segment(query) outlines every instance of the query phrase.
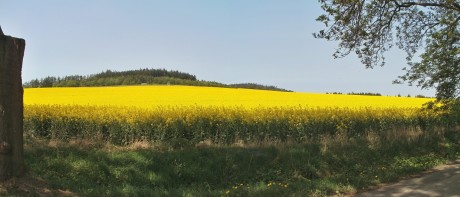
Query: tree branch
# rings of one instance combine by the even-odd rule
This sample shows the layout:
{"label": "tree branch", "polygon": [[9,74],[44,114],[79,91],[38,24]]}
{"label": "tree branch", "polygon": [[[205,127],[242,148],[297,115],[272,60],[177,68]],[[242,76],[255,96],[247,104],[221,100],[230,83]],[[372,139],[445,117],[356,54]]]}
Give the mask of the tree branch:
{"label": "tree branch", "polygon": [[398,8],[407,8],[413,6],[433,7],[442,7],[447,9],[454,10],[458,12],[460,12],[460,4],[456,3],[449,4],[445,3],[432,3],[414,2],[406,2],[398,3],[398,1],[396,0],[392,0]]}

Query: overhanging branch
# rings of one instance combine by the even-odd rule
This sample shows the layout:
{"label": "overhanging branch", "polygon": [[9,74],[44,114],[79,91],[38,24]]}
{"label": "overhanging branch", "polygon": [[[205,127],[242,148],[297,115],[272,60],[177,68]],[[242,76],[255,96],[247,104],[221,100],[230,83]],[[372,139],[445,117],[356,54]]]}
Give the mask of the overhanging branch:
{"label": "overhanging branch", "polygon": [[395,3],[395,5],[399,8],[407,8],[413,6],[433,7],[441,7],[459,12],[460,12],[460,4],[456,3],[431,3],[415,2],[409,1],[411,2],[404,2],[400,3],[396,0],[390,0]]}

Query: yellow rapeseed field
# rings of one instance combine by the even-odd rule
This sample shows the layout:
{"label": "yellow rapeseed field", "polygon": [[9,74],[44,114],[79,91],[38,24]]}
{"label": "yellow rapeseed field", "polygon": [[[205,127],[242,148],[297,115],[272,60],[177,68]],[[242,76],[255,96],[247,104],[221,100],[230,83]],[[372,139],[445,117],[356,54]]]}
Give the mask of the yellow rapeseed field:
{"label": "yellow rapeseed field", "polygon": [[24,101],[25,105],[30,105],[34,104],[43,105],[70,105],[93,106],[107,106],[153,108],[169,106],[177,107],[184,106],[198,106],[259,108],[282,107],[324,108],[326,107],[341,108],[418,108],[432,99],[395,97],[389,96],[367,96],[339,95],[308,93],[284,92],[243,89],[187,86],[122,86],[118,87],[89,87],[67,88],[25,88]]}
{"label": "yellow rapeseed field", "polygon": [[137,141],[169,142],[176,140],[194,143],[204,140],[211,140],[215,143],[229,144],[241,139],[247,142],[282,141],[288,140],[301,142],[307,139],[317,139],[324,135],[343,133],[352,136],[359,136],[369,132],[383,132],[396,129],[423,129],[432,127],[442,123],[436,114],[418,109],[425,103],[432,99],[407,98],[380,96],[359,96],[267,91],[258,90],[205,87],[178,86],[123,86],[117,87],[42,88],[25,89],[24,101],[25,105],[24,116],[25,130],[36,136],[61,139],[67,139],[75,137],[97,137],[118,144],[127,144]]}

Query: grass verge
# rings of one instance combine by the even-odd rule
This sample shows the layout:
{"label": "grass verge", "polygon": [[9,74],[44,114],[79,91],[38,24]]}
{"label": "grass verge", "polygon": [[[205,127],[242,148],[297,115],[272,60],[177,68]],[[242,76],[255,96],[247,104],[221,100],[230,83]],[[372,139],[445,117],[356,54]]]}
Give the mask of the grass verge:
{"label": "grass verge", "polygon": [[46,182],[46,188],[52,192],[45,193],[38,189],[13,186],[0,190],[0,195],[12,196],[19,195],[35,196],[48,195],[93,196],[324,196],[349,194],[382,183],[394,182],[403,177],[408,176],[447,162],[460,158],[460,132],[456,131],[437,132],[436,135],[423,133],[394,131],[393,137],[373,135],[370,133],[360,138],[351,138],[342,136],[324,137],[320,141],[301,144],[275,144],[235,146],[210,146],[176,149],[171,149],[160,145],[154,146],[147,144],[141,146],[119,147],[87,141],[59,142],[42,141],[34,139],[27,139],[25,146],[26,163],[29,170],[29,176]]}

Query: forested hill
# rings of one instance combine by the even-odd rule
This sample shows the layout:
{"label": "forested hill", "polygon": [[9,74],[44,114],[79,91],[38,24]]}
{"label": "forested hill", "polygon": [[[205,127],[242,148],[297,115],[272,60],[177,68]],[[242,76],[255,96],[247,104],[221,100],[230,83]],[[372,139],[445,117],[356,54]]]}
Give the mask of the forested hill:
{"label": "forested hill", "polygon": [[51,87],[80,87],[103,86],[135,85],[182,85],[199,86],[222,87],[258,89],[266,90],[285,91],[290,91],[273,86],[269,86],[252,83],[230,84],[226,84],[210,81],[198,80],[195,75],[192,75],[184,72],[161,69],[147,69],[130,70],[126,71],[113,71],[109,70],[99,73],[86,76],[76,75],[61,77],[53,77],[51,76],[40,79],[35,79],[28,82],[24,83],[24,87],[28,88]]}

